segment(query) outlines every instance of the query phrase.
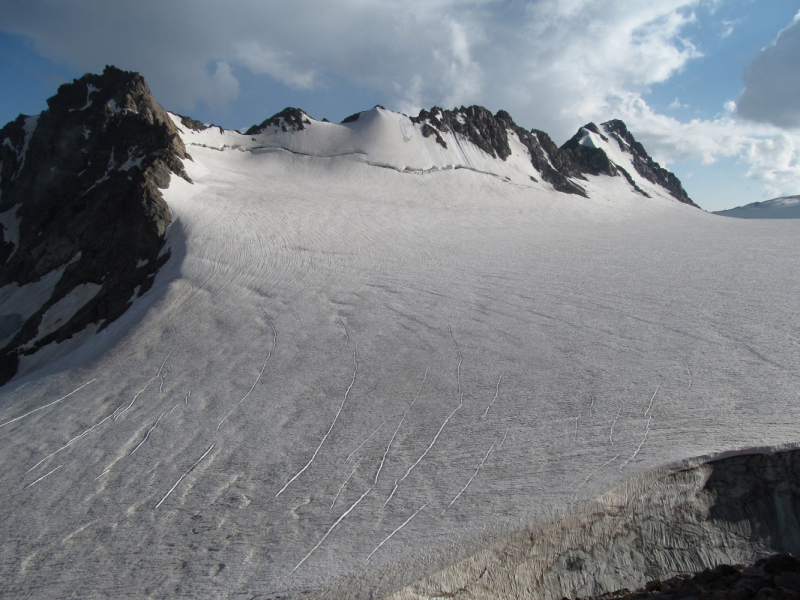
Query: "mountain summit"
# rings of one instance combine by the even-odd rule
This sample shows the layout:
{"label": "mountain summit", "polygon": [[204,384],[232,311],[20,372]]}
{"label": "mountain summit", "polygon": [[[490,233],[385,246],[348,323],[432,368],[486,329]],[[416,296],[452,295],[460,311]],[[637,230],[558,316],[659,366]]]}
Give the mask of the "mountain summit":
{"label": "mountain summit", "polygon": [[154,98],[142,76],[107,66],[102,75],[88,75],[60,87],[57,94],[48,100],[48,109],[36,116],[20,116],[0,130],[0,162],[2,169],[0,180],[0,284],[5,292],[6,312],[0,323],[0,383],[4,383],[16,374],[19,357],[31,355],[49,344],[58,344],[89,327],[98,332],[121,315],[135,298],[148,290],[159,267],[170,257],[168,252],[161,254],[165,231],[172,218],[159,190],[168,186],[172,173],[187,178],[181,160],[188,158],[174,123]]}

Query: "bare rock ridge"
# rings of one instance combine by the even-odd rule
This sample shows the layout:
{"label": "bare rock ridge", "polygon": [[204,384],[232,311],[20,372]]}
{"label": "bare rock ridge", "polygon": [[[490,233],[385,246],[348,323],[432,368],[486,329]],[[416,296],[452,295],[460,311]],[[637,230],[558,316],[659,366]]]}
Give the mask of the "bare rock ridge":
{"label": "bare rock ridge", "polygon": [[[58,93],[47,101],[49,108],[36,117],[21,115],[0,130],[0,215],[3,225],[0,235],[0,286],[27,286],[52,276],[57,281],[41,305],[30,316],[2,315],[2,338],[7,340],[0,351],[0,385],[17,373],[20,355],[30,355],[44,346],[67,339],[94,323],[101,330],[125,312],[133,299],[150,288],[155,274],[170,256],[168,252],[160,255],[171,214],[158,189],[168,186],[171,172],[187,179],[181,160],[188,156],[173,122],[154,98],[142,76],[107,66],[101,75],[89,74],[59,88]],[[52,318],[42,320],[55,304],[77,306],[65,323]]]}

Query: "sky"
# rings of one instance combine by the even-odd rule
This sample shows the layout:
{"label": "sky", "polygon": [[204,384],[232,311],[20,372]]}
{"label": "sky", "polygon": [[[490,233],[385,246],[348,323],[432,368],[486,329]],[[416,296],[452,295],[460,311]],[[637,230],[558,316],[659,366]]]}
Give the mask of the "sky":
{"label": "sky", "polygon": [[706,210],[720,210],[780,196],[800,194],[800,0],[466,0],[237,0],[140,0],[136,3],[113,0],[0,0],[0,123],[42,111],[60,84],[111,65],[143,74],[158,101],[168,110],[233,129],[247,128],[290,106],[302,108],[314,118],[335,121],[378,104],[411,115],[435,105],[448,108],[479,103],[492,111],[507,110],[519,126],[546,131],[560,146],[584,124],[620,118],[657,161],[677,174],[692,199]]}

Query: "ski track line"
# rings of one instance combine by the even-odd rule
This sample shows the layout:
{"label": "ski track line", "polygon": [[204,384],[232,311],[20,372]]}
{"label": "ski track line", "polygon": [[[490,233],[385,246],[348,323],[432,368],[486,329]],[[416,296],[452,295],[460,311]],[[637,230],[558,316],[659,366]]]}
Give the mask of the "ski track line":
{"label": "ski track line", "polygon": [[477,475],[480,470],[483,466],[489,455],[494,447],[492,444],[483,459],[480,463],[475,472],[469,479],[466,484],[462,489],[453,499],[448,505],[442,512],[440,516],[444,514],[458,499],[468,487],[472,481]]}
{"label": "ski track line", "polygon": [[458,354],[459,360],[457,367],[457,375],[458,389],[460,400],[460,405],[463,405],[463,394],[461,386],[460,372],[462,361],[462,355],[459,347],[453,335],[452,328],[448,324],[448,329]]}
{"label": "ski track line", "polygon": [[[178,346],[175,344],[170,350],[163,362],[156,375],[149,380],[142,389],[135,394],[128,406],[123,409],[119,408],[112,414],[115,421],[132,407],[139,395],[144,392],[152,381],[161,378],[161,373],[167,361],[174,350]],[[162,387],[163,385],[163,377],[162,379]]]}
{"label": "ski track line", "polygon": [[63,464],[57,467],[41,477],[29,484],[25,486],[24,490],[25,489],[29,488],[47,477],[51,474],[63,467]]}
{"label": "ski track line", "polygon": [[339,416],[345,404],[349,394],[355,382],[358,368],[357,353],[358,344],[356,343],[355,348],[353,353],[354,367],[353,377],[351,382],[345,393],[343,401],[338,410],[330,427],[323,437],[320,443],[314,452],[311,458],[305,466],[286,483],[276,495],[276,498],[310,466],[325,442],[332,431]]}
{"label": "ski track line", "polygon": [[652,416],[649,416],[646,426],[644,435],[642,440],[639,444],[637,448],[630,458],[625,461],[620,467],[621,472],[626,466],[629,463],[637,456],[646,440],[648,436]]}
{"label": "ski track line", "polygon": [[612,446],[614,446],[615,445],[613,441],[613,431],[614,427],[616,424],[621,412],[622,406],[622,404],[620,404],[618,411],[612,423],[610,430],[610,434],[609,439]]}
{"label": "ski track line", "polygon": [[594,475],[605,467],[609,465],[617,459],[621,455],[617,455],[604,463],[592,471],[584,480],[580,485],[578,489],[582,488],[589,480]]}
{"label": "ski track line", "polygon": [[154,508],[154,510],[158,509],[171,493],[176,489],[179,484],[205,457],[213,448],[215,444],[212,444],[200,458],[181,476],[167,493],[161,500]]}
{"label": "ski track line", "polygon": [[459,358],[459,362],[457,368],[457,377],[460,403],[456,408],[445,420],[430,444],[424,452],[400,479],[396,480],[392,491],[383,506],[385,507],[393,497],[398,488],[400,483],[408,477],[411,472],[424,458],[433,446],[446,425],[450,419],[459,409],[463,407],[463,393],[461,389],[460,376],[460,369],[462,361],[462,356],[457,343],[453,335],[451,327],[448,324],[448,330],[450,331],[451,337],[456,348]]}
{"label": "ski track line", "polygon": [[344,482],[340,487],[335,496],[329,510],[333,508],[337,499],[344,488],[358,468],[358,467],[363,460],[363,458],[358,460],[354,468],[350,474]]}
{"label": "ski track line", "polygon": [[[268,361],[276,347],[277,337],[277,333],[271,321],[269,322],[273,332],[273,341],[272,346],[269,350],[261,369],[253,384],[250,389],[243,398],[239,400],[236,404],[224,417],[217,426],[216,431],[218,431],[221,426],[238,407],[252,392],[262,376],[265,370]],[[188,394],[186,398],[188,399]]]}
{"label": "ski track line", "polygon": [[688,363],[684,357],[684,362],[689,380],[689,384],[688,385],[687,390],[691,388],[692,380],[691,373],[689,369]]}
{"label": "ski track line", "polygon": [[500,445],[499,444],[498,449],[503,447],[505,440],[510,428],[508,425],[504,435]]}
{"label": "ski track line", "polygon": [[379,475],[382,469],[383,465],[392,443],[402,424],[406,416],[417,400],[423,386],[426,380],[429,369],[426,369],[423,380],[412,402],[406,410],[397,427],[389,442],[381,460],[378,470],[375,477],[375,484],[377,485]]}
{"label": "ski track line", "polygon": [[499,392],[500,384],[504,375],[505,375],[506,370],[505,368],[503,372],[500,376],[497,383],[495,396],[489,404],[485,410],[484,414],[481,418],[485,418],[490,408],[494,402],[498,398]]}
{"label": "ski track line", "polygon": [[152,432],[156,427],[165,414],[162,412],[160,416],[155,423],[147,432],[145,436],[142,440],[134,449],[130,454],[131,455],[137,451],[147,440]]}
{"label": "ski track line", "polygon": [[411,472],[424,458],[433,446],[449,420],[464,404],[461,404],[447,417],[430,444],[420,457],[417,460],[400,479],[395,481],[394,488],[383,506],[385,507],[392,498],[398,488],[399,484],[408,477]]}
{"label": "ski track line", "polygon": [[292,570],[293,574],[311,555],[317,549],[318,549],[328,536],[341,521],[361,502],[372,489],[371,487],[346,511],[340,516],[322,537],[320,540],[311,550]]}
{"label": "ski track line", "polygon": [[425,508],[426,504],[423,504],[420,508],[416,510],[413,514],[380,543],[369,555],[365,560],[366,563],[368,563],[373,555],[399,531],[406,525],[421,511]]}
{"label": "ski track line", "polygon": [[346,464],[353,455],[371,439],[385,424],[386,420],[365,440],[352,452],[350,454],[345,461]]}
{"label": "ski track line", "polygon": [[338,318],[337,320],[339,324],[343,327],[344,331],[345,340],[346,344],[346,347],[349,351],[349,337],[345,323],[343,322],[341,318]]}
{"label": "ski track line", "polygon": [[178,331],[174,325],[171,325],[171,327],[176,334],[191,348],[196,352],[200,352],[199,351],[196,346],[195,346],[190,342]]}
{"label": "ski track line", "polygon": [[90,381],[86,383],[59,399],[50,403],[35,409],[27,413],[15,418],[0,424],[0,428],[4,427],[10,424],[41,410],[42,410],[59,402],[74,394],[95,381],[98,378],[95,378]]}
{"label": "ski track line", "polygon": [[653,401],[660,387],[660,383],[659,383],[653,395],[650,400],[649,405],[647,409],[644,414],[645,417],[647,417],[649,412],[652,408]]}
{"label": "ski track line", "polygon": [[590,392],[591,403],[589,409],[589,416],[592,417],[593,417],[593,411],[594,399],[592,394]]}
{"label": "ski track line", "polygon": [[106,421],[112,417],[114,413],[112,413],[82,433],[68,441],[65,445],[44,458],[37,463],[25,472],[27,473],[33,470],[51,457],[67,448],[80,439],[87,435]]}

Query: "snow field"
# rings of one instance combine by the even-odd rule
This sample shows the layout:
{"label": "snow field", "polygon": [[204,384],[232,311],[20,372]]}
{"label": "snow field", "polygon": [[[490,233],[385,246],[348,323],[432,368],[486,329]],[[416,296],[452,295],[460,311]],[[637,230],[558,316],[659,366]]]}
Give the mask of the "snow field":
{"label": "snow field", "polygon": [[668,200],[634,195],[622,178],[591,178],[589,201],[465,169],[410,173],[371,166],[361,155],[307,156],[273,147],[242,151],[191,146],[186,168],[195,185],[174,177],[165,195],[175,218],[168,233],[173,254],[152,288],[99,342],[4,386],[0,412],[0,458],[5,474],[0,570],[6,593],[56,598],[79,595],[225,597],[240,593],[312,596],[334,587],[356,597],[390,592],[533,523],[541,523],[660,465],[730,449],[797,442],[799,415],[797,229],[791,222],[733,222]]}

